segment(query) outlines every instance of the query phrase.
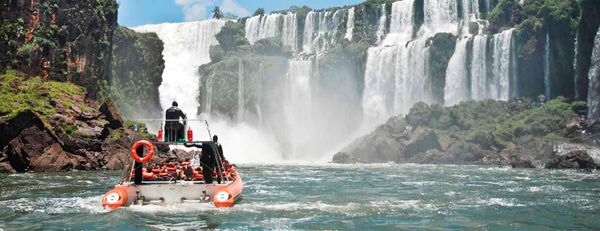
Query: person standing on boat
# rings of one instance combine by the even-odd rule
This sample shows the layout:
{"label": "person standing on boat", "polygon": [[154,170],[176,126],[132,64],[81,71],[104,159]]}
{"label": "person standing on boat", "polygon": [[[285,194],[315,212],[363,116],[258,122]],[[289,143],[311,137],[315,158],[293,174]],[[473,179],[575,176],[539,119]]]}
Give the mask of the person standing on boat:
{"label": "person standing on boat", "polygon": [[[200,158],[200,162],[202,166],[202,172],[204,180],[206,184],[212,184],[213,180],[213,173],[215,172],[216,162],[214,151],[210,146],[205,147],[202,145],[198,146],[195,146],[202,148],[202,153]],[[218,176],[217,179],[220,184],[220,179]]]}
{"label": "person standing on boat", "polygon": [[218,137],[219,136],[215,135],[213,137],[213,143],[214,141],[216,148],[217,146],[217,150],[219,154],[219,156],[221,161],[226,161],[226,160],[224,156],[222,145],[219,143],[218,142]]}
{"label": "person standing on boat", "polygon": [[178,107],[178,103],[175,101],[172,102],[172,107],[166,110],[165,137],[167,141],[172,142],[177,142],[177,139],[185,138],[184,124],[180,123],[179,120],[180,118],[186,120],[187,118],[185,113]]}

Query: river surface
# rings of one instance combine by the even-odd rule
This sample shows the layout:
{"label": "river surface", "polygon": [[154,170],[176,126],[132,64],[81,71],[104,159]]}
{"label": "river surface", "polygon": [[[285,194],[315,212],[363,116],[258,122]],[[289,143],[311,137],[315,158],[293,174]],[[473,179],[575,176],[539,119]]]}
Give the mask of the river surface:
{"label": "river surface", "polygon": [[0,175],[0,230],[55,230],[59,229],[86,230],[123,230],[142,229],[155,230],[162,229],[185,230],[202,228],[223,229],[393,229],[600,229],[600,172],[586,173],[567,171],[532,169],[515,169],[491,166],[453,166],[381,164],[380,165],[243,165],[238,168],[245,182],[243,200],[233,208],[214,209],[213,204],[165,206],[135,206],[110,212],[101,208],[99,197],[116,183],[119,172],[95,172],[4,174]]}

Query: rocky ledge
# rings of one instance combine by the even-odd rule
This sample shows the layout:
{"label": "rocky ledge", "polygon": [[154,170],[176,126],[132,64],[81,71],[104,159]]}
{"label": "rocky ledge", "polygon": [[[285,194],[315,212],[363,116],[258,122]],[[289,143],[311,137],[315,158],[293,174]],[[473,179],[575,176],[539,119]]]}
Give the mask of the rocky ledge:
{"label": "rocky ledge", "polygon": [[[0,172],[57,171],[106,169],[121,169],[127,161],[131,161],[129,150],[134,141],[141,139],[154,139],[150,135],[142,130],[133,132],[131,122],[125,122],[109,98],[102,103],[86,98],[86,92],[84,88],[68,83],[49,81],[44,81],[36,77],[27,77],[22,74],[14,72],[8,72],[0,78],[0,133]],[[161,154],[166,155],[169,147],[158,147]]]}
{"label": "rocky ledge", "polygon": [[387,162],[437,164],[496,164],[530,168],[535,167],[597,169],[600,154],[600,121],[592,121],[585,119],[585,104],[581,102],[569,102],[563,98],[558,98],[544,104],[534,103],[524,99],[516,99],[508,102],[488,100],[479,102],[470,101],[454,106],[445,108],[438,105],[416,104],[406,116],[393,117],[369,134],[358,139],[343,149],[332,158],[334,163],[378,163]]}

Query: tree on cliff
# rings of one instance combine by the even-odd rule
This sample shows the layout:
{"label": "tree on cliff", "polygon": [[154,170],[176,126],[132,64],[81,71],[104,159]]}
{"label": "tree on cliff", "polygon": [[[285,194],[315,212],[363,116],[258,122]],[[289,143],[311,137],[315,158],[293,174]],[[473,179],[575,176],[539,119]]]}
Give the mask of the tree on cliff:
{"label": "tree on cliff", "polygon": [[222,12],[218,6],[216,7],[212,10],[213,16],[213,18],[218,19],[220,19],[224,17],[223,13]]}
{"label": "tree on cliff", "polygon": [[235,50],[238,46],[245,45],[249,45],[248,41],[244,35],[245,31],[244,30],[244,25],[240,23],[228,21],[222,28],[220,32],[216,34],[216,38],[220,45],[224,51],[228,51]]}
{"label": "tree on cliff", "polygon": [[265,14],[265,12],[264,8],[259,8],[254,12],[253,16],[261,15]]}

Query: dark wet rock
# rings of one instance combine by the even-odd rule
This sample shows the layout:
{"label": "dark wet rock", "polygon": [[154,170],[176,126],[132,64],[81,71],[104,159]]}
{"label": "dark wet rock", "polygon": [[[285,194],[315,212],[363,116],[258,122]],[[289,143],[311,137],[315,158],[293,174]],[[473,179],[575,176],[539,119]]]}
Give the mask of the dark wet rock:
{"label": "dark wet rock", "polygon": [[109,127],[114,129],[123,127],[123,120],[117,109],[114,105],[112,101],[113,100],[107,99],[101,106],[99,110],[99,111],[105,116],[109,123],[108,125]]}
{"label": "dark wet rock", "polygon": [[427,130],[429,131],[424,131],[419,135],[416,136],[406,147],[404,151],[405,157],[409,158],[419,153],[423,153],[429,150],[434,149],[441,150],[441,146],[439,142],[438,137],[434,131]]}
{"label": "dark wet rock", "polygon": [[117,170],[122,169],[125,165],[127,163],[133,160],[130,156],[130,151],[121,147],[117,146],[114,146],[109,148],[105,151],[104,160],[106,162],[103,167],[109,170]]}
{"label": "dark wet rock", "polygon": [[339,152],[335,154],[332,159],[332,163],[347,164],[359,163],[362,162],[356,159],[351,155],[346,152]]}
{"label": "dark wet rock", "polygon": [[[58,140],[55,134],[47,128],[38,115],[30,111],[24,111],[13,118],[13,119],[0,122],[0,129],[3,135],[0,144],[0,150],[5,161],[12,166],[13,169],[19,172],[27,171],[30,167],[30,161],[42,155],[44,149],[51,144],[58,143]],[[6,144],[5,139],[11,139]]]}
{"label": "dark wet rock", "polygon": [[75,133],[77,135],[75,136],[86,138],[98,138],[102,135],[103,127],[91,126],[85,123],[81,123],[78,127]]}
{"label": "dark wet rock", "polygon": [[15,171],[10,164],[6,162],[0,162],[0,173],[16,173],[16,169]]}
{"label": "dark wet rock", "polygon": [[54,144],[46,149],[42,155],[36,158],[31,161],[31,166],[34,171],[52,172],[55,171],[68,171],[72,170],[79,165],[79,161],[71,155],[64,151],[59,144]]}
{"label": "dark wet rock", "polygon": [[531,160],[527,159],[515,158],[510,162],[511,167],[514,168],[536,168],[536,167]]}
{"label": "dark wet rock", "polygon": [[574,169],[589,170],[598,169],[600,166],[594,162],[593,158],[584,150],[575,150],[571,151],[565,155],[561,155],[550,161],[546,163],[545,168],[550,169]]}

